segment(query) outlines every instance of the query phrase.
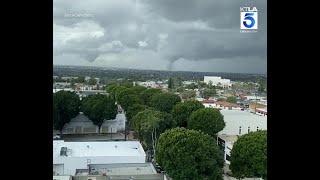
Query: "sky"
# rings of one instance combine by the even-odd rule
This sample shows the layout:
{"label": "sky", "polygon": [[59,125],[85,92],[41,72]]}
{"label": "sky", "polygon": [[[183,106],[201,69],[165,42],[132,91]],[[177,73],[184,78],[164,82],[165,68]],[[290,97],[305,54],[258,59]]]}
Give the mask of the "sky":
{"label": "sky", "polygon": [[[249,73],[266,73],[267,69],[267,0],[139,0],[53,0],[53,65],[62,65],[93,66],[120,68],[164,70],[181,71],[218,72]],[[240,7],[248,7],[256,7],[258,11],[258,29],[256,33],[240,33]]]}

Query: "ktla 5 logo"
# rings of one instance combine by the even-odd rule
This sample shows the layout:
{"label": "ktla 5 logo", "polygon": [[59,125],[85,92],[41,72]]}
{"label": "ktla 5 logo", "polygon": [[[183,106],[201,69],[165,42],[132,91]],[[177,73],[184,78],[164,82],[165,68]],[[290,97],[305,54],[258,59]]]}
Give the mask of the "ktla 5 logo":
{"label": "ktla 5 logo", "polygon": [[240,7],[240,28],[243,29],[258,29],[258,11],[256,7],[250,8],[252,7]]}

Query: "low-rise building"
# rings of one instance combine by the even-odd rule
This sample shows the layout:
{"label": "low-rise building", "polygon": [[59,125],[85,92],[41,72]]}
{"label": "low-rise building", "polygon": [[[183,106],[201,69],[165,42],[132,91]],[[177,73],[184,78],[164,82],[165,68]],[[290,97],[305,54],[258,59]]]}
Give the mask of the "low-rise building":
{"label": "low-rise building", "polygon": [[108,142],[102,141],[80,142],[66,142],[62,140],[53,140],[53,176],[64,175],[72,175],[81,174],[86,175],[89,171],[90,165],[107,164],[137,163],[146,163],[146,155],[141,145],[138,141],[122,141]]}
{"label": "low-rise building", "polygon": [[246,134],[252,131],[263,130],[267,130],[267,116],[263,116],[247,111],[230,110],[222,109],[224,110],[220,110],[221,114],[224,116],[224,120],[226,124],[226,125],[223,130],[218,133],[220,135],[241,135]]}
{"label": "low-rise building", "polygon": [[[69,123],[65,124],[62,131],[62,134],[94,134],[99,133],[99,128],[96,124],[95,126],[92,121],[86,116],[81,113],[79,115],[74,118],[71,119]],[[124,113],[118,113],[115,119],[113,120],[105,120],[102,125],[100,131],[100,133],[116,133],[125,129],[125,124],[126,118]]]}
{"label": "low-rise building", "polygon": [[223,151],[224,157],[225,162],[230,165],[231,150],[232,150],[234,142],[236,142],[239,136],[240,135],[218,135],[217,139],[217,143],[220,149]]}

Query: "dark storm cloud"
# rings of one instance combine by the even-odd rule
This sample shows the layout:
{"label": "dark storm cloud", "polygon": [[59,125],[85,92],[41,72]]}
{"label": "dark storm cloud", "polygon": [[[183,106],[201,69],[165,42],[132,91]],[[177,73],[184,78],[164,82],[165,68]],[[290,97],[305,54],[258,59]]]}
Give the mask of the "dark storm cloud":
{"label": "dark storm cloud", "polygon": [[[76,2],[68,0],[54,0],[54,63],[66,64],[68,60],[64,54],[71,54],[72,59],[76,59],[76,56],[93,64],[104,66],[111,66],[127,68],[151,68],[176,70],[197,69],[201,71],[207,71],[212,66],[211,71],[249,72],[258,70],[262,72],[266,72],[266,1],[206,0],[99,0],[80,0]],[[256,6],[259,12],[259,28],[256,34],[246,34],[240,33],[240,6]],[[242,62],[246,64],[241,70],[231,66]],[[182,60],[187,65],[192,67],[181,67]],[[74,64],[75,60],[70,60],[69,64]],[[249,65],[256,61],[255,65]]]}

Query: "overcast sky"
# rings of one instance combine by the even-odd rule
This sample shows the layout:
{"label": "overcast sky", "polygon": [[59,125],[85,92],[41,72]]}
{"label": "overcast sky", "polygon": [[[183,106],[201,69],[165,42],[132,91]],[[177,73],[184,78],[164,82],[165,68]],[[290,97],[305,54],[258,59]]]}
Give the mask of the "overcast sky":
{"label": "overcast sky", "polygon": [[[144,69],[222,72],[261,73],[266,73],[267,67],[267,0],[249,0],[76,0],[53,0],[53,8],[53,28],[53,65],[61,65],[102,66],[107,67]],[[253,34],[245,33],[240,33],[240,9],[244,6],[258,7],[258,32]]]}

